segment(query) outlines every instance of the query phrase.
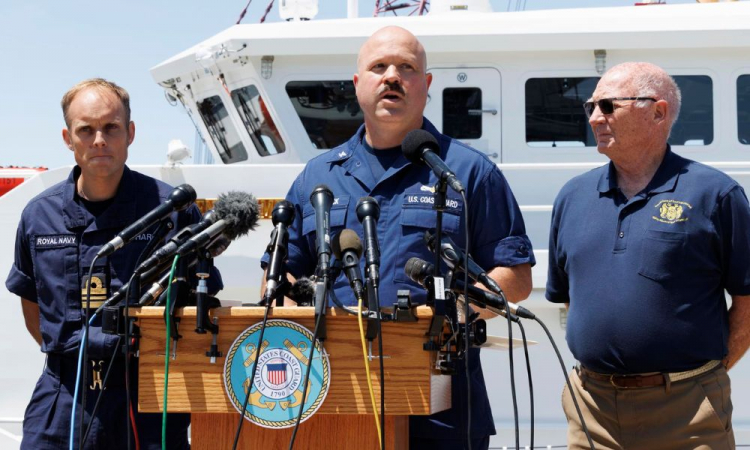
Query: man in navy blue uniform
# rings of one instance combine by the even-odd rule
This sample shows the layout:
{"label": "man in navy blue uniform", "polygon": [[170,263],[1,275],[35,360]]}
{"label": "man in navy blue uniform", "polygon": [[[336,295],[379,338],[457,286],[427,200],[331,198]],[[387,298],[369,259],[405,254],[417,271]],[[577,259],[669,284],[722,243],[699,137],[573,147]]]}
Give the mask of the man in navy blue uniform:
{"label": "man in navy blue uniform", "polygon": [[[30,201],[23,212],[17,235],[14,264],[6,282],[7,289],[20,297],[27,328],[47,356],[46,365],[24,415],[22,449],[60,449],[68,446],[73,395],[76,380],[77,360],[83,325],[87,272],[96,252],[120,231],[163,202],[173,189],[164,183],[130,170],[125,163],[135,132],[135,125],[130,119],[129,95],[124,89],[104,79],[90,79],[77,84],[63,96],[62,107],[66,125],[62,132],[63,141],[74,154],[76,165],[66,180],[46,190]],[[85,449],[127,448],[125,373],[123,356],[117,347],[118,337],[102,333],[100,317],[90,327],[88,361],[83,362],[90,384],[79,388],[88,390],[85,419],[88,425],[96,399],[101,392],[101,380],[112,360],[112,367],[98,412],[94,418]],[[139,235],[124,248],[108,257],[99,259],[93,271],[91,287],[92,310],[129,280],[139,255],[152,238],[151,231]],[[137,373],[135,362],[131,366],[132,412],[141,448],[161,449],[161,414],[141,414],[136,411]],[[170,448],[186,450],[189,415],[169,415],[167,442]],[[176,230],[199,218],[197,209],[193,207],[185,212],[173,215]],[[77,424],[74,444],[78,448]]]}
{"label": "man in navy blue uniform", "polygon": [[[410,163],[403,155],[400,146],[408,131],[422,128],[435,136],[440,145],[440,155],[466,187],[468,205],[455,192],[448,192],[447,209],[444,215],[443,228],[458,246],[465,248],[464,208],[468,209],[471,256],[500,284],[511,301],[521,301],[529,295],[531,288],[531,266],[535,261],[518,206],[503,175],[485,155],[438,132],[423,115],[432,75],[426,72],[426,55],[423,47],[411,33],[399,27],[387,27],[374,34],[361,46],[354,81],[358,102],[364,114],[365,124],[348,142],[310,161],[291,187],[287,198],[297,209],[294,223],[290,228],[287,269],[292,278],[314,274],[317,259],[315,248],[315,215],[309,200],[312,190],[323,182],[332,189],[334,200],[330,216],[331,234],[346,228],[356,230],[362,239],[363,232],[355,211],[358,200],[365,196],[372,196],[381,205],[377,231],[381,246],[380,300],[382,306],[390,306],[396,301],[398,289],[410,289],[414,302],[422,304],[426,301],[426,291],[408,279],[403,270],[408,258],[417,257],[430,261],[434,258],[423,242],[424,231],[436,228],[433,187],[438,181],[429,168]],[[427,417],[413,417],[410,424],[410,448],[415,449],[461,449],[466,445],[467,382],[460,368],[452,383],[452,409]],[[471,350],[472,449],[488,449],[489,438],[495,431],[477,350]],[[348,281],[342,274],[332,285],[337,296],[347,306],[355,303]]]}
{"label": "man in navy blue uniform", "polygon": [[[662,69],[649,63],[626,63],[613,67],[601,78],[591,99],[584,106],[597,141],[598,151],[611,159],[609,164],[574,178],[563,187],[554,204],[549,245],[549,273],[546,294],[549,301],[568,304],[567,340],[571,351],[580,364],[570,378],[596,449],[653,449],[734,448],[731,414],[730,383],[727,372],[750,346],[750,207],[742,186],[722,172],[674,154],[666,142],[680,109],[681,94],[673,79]],[[566,387],[562,403],[569,422],[568,444],[571,449],[590,448]],[[725,291],[732,297],[732,307],[727,311]]]}

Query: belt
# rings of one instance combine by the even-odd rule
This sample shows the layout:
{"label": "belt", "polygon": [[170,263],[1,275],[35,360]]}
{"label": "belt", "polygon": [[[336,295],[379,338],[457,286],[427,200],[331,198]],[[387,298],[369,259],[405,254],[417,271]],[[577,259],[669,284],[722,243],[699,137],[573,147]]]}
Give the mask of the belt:
{"label": "belt", "polygon": [[617,374],[604,374],[591,371],[582,366],[578,366],[579,373],[588,378],[601,381],[607,381],[614,387],[620,389],[647,388],[661,386],[669,386],[672,382],[676,382],[696,377],[716,369],[721,365],[721,361],[713,360],[697,368],[688,371],[669,373],[654,372],[652,373],[621,375]]}

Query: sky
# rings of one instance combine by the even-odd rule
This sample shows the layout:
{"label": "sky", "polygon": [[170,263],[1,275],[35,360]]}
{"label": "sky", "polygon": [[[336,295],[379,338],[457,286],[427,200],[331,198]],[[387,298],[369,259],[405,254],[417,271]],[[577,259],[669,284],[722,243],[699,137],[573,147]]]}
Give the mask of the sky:
{"label": "sky", "polygon": [[[149,69],[172,56],[233,25],[246,5],[248,0],[29,0],[21,1],[3,0],[0,8],[0,166],[42,166],[53,168],[73,163],[73,154],[62,144],[61,131],[64,124],[59,103],[64,92],[81,80],[92,77],[105,77],[126,88],[131,96],[132,119],[136,126],[135,140],[130,149],[129,164],[161,164],[165,162],[167,145],[171,139],[181,139],[190,149],[195,147],[195,133],[192,123],[182,108],[169,106],[162,89],[151,78]],[[635,0],[489,0],[495,11],[513,10],[525,6],[526,10],[554,8],[615,6],[631,6]],[[320,0],[318,19],[346,18],[346,0]],[[252,0],[242,23],[258,23],[270,0]],[[371,16],[375,0],[359,0],[359,16]],[[280,21],[277,2],[266,21]],[[696,0],[667,0],[669,4],[692,3]]]}

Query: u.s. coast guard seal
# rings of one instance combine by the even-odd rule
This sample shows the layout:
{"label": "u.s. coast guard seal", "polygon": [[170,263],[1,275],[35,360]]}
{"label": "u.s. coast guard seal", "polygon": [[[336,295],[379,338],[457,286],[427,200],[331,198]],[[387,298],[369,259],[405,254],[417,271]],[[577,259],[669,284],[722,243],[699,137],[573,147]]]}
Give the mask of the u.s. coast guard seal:
{"label": "u.s. coast guard seal", "polygon": [[[224,367],[224,381],[226,392],[235,408],[241,412],[254,364],[258,365],[249,398],[245,418],[258,425],[269,428],[284,428],[294,426],[300,408],[303,408],[302,421],[313,415],[322,404],[328,392],[331,376],[329,358],[318,341],[312,362],[308,361],[309,350],[312,339],[312,332],[298,324],[287,320],[269,320],[259,350],[256,348],[260,334],[261,323],[255,324],[239,335],[230,348]],[[307,366],[312,364],[305,401],[302,400],[303,382]]]}

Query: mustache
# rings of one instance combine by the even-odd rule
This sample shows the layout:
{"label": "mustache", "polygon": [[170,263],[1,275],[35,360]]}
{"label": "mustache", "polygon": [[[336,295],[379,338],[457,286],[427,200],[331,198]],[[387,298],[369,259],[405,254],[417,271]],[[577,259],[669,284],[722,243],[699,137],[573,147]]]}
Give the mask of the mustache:
{"label": "mustache", "polygon": [[400,84],[396,83],[390,83],[386,82],[384,86],[379,89],[377,95],[381,95],[386,93],[387,92],[394,92],[405,96],[405,92]]}

